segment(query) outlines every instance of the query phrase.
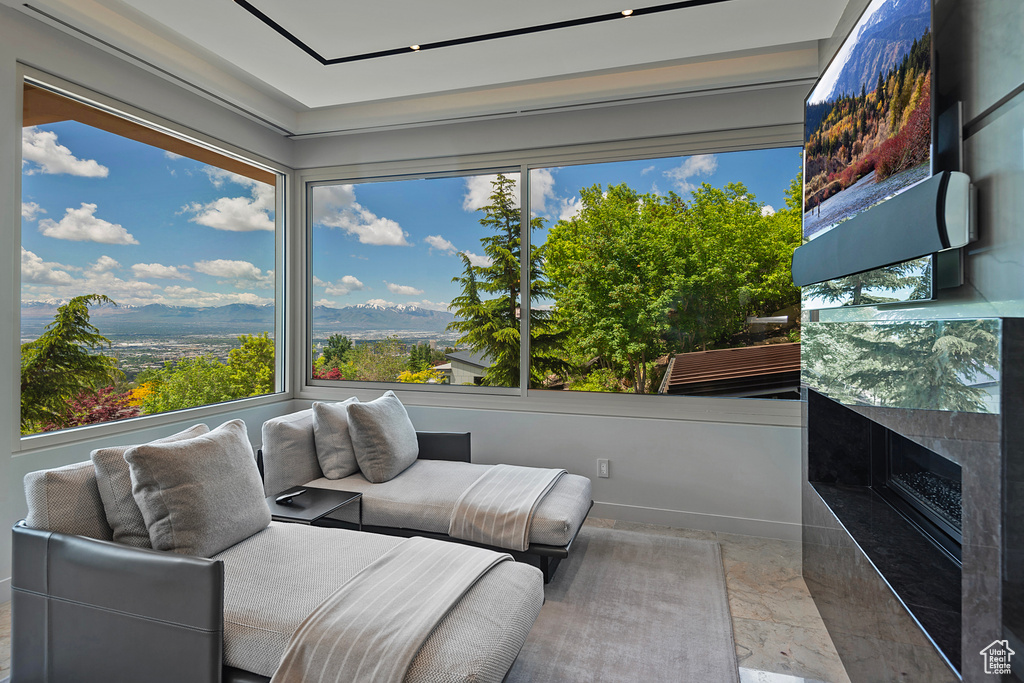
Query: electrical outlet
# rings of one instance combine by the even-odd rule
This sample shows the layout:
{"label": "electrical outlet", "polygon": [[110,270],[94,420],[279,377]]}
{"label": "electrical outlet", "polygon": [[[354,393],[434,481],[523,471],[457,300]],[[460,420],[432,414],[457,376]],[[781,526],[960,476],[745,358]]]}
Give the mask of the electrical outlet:
{"label": "electrical outlet", "polygon": [[610,467],[608,459],[597,459],[598,471],[598,478],[609,478],[609,469]]}

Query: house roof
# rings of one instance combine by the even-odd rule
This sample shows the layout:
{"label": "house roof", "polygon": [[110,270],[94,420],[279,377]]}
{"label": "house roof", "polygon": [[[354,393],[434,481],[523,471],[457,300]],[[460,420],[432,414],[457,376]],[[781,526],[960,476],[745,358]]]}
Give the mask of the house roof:
{"label": "house roof", "polygon": [[493,361],[489,357],[484,354],[479,354],[469,350],[450,352],[446,354],[446,358],[452,361],[456,361],[465,364],[474,366],[482,369],[486,369],[490,367]]}
{"label": "house roof", "polygon": [[659,393],[714,396],[741,395],[754,395],[794,388],[799,385],[800,362],[800,343],[784,343],[678,354],[671,358]]}

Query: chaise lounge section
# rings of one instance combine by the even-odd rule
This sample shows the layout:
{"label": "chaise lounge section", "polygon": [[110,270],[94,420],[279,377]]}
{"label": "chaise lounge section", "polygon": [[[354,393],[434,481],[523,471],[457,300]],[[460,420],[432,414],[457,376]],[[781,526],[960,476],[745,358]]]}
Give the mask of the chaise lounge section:
{"label": "chaise lounge section", "polygon": [[[531,563],[541,569],[545,583],[549,582],[560,561],[566,557],[592,505],[590,479],[567,473],[558,478],[537,504],[533,512],[525,550],[464,541],[448,535],[452,516],[460,497],[493,466],[473,463],[471,456],[471,435],[466,433],[415,431],[418,453],[415,462],[388,481],[373,483],[361,470],[339,478],[326,478],[317,453],[318,443],[314,429],[314,408],[267,420],[263,426],[262,460],[265,494],[275,495],[296,487],[310,487],[362,493],[363,530],[401,536],[420,536],[468,543],[509,553],[518,560]],[[351,527],[352,520],[340,514],[326,517],[319,524]]]}

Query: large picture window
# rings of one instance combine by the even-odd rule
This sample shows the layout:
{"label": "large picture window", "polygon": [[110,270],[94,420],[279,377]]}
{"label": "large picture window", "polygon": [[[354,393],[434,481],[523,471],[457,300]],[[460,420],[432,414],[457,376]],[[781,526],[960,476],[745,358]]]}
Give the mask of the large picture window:
{"label": "large picture window", "polygon": [[23,435],[117,420],[276,392],[275,351],[276,173],[156,128],[59,94],[42,85],[25,82],[22,140],[21,355],[21,430]]}
{"label": "large picture window", "polygon": [[531,210],[543,227],[534,236],[533,245],[544,265],[533,313],[559,335],[561,370],[534,367],[533,386],[543,389],[644,394],[778,398],[798,398],[800,361],[799,340],[799,289],[793,285],[790,270],[792,252],[801,242],[800,149],[786,148],[534,169],[531,173]]}
{"label": "large picture window", "polygon": [[[801,242],[801,148],[788,147],[562,166],[520,165],[530,169],[528,206],[522,208],[518,173],[341,183],[317,180],[310,183],[312,380],[492,386],[524,390],[717,397],[798,398],[800,377],[800,290],[791,283],[791,253]],[[529,264],[521,259],[522,244],[527,243],[526,212],[529,216]]]}
{"label": "large picture window", "polygon": [[515,387],[520,385],[520,296],[521,207],[518,172],[352,184],[330,183],[311,187],[312,331],[314,352],[311,373],[314,380],[336,380]]}

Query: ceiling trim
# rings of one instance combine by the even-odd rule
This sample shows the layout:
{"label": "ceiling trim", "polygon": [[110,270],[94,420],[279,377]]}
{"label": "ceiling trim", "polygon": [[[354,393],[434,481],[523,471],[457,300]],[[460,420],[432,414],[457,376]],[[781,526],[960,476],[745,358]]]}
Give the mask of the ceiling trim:
{"label": "ceiling trim", "polygon": [[324,66],[361,61],[474,43],[611,21],[624,20],[629,18],[727,2],[731,0],[684,0],[647,7],[632,9],[549,23],[410,46],[403,46],[379,51],[333,58],[326,58],[247,0],[234,0],[235,3],[304,52]]}
{"label": "ceiling trim", "polygon": [[123,48],[93,33],[41,8],[25,2],[21,5],[43,22],[80,38],[143,68],[244,116],[249,119],[286,137],[292,135],[295,131],[276,122],[252,109],[232,101],[209,88],[204,87],[161,66],[154,61]]}

